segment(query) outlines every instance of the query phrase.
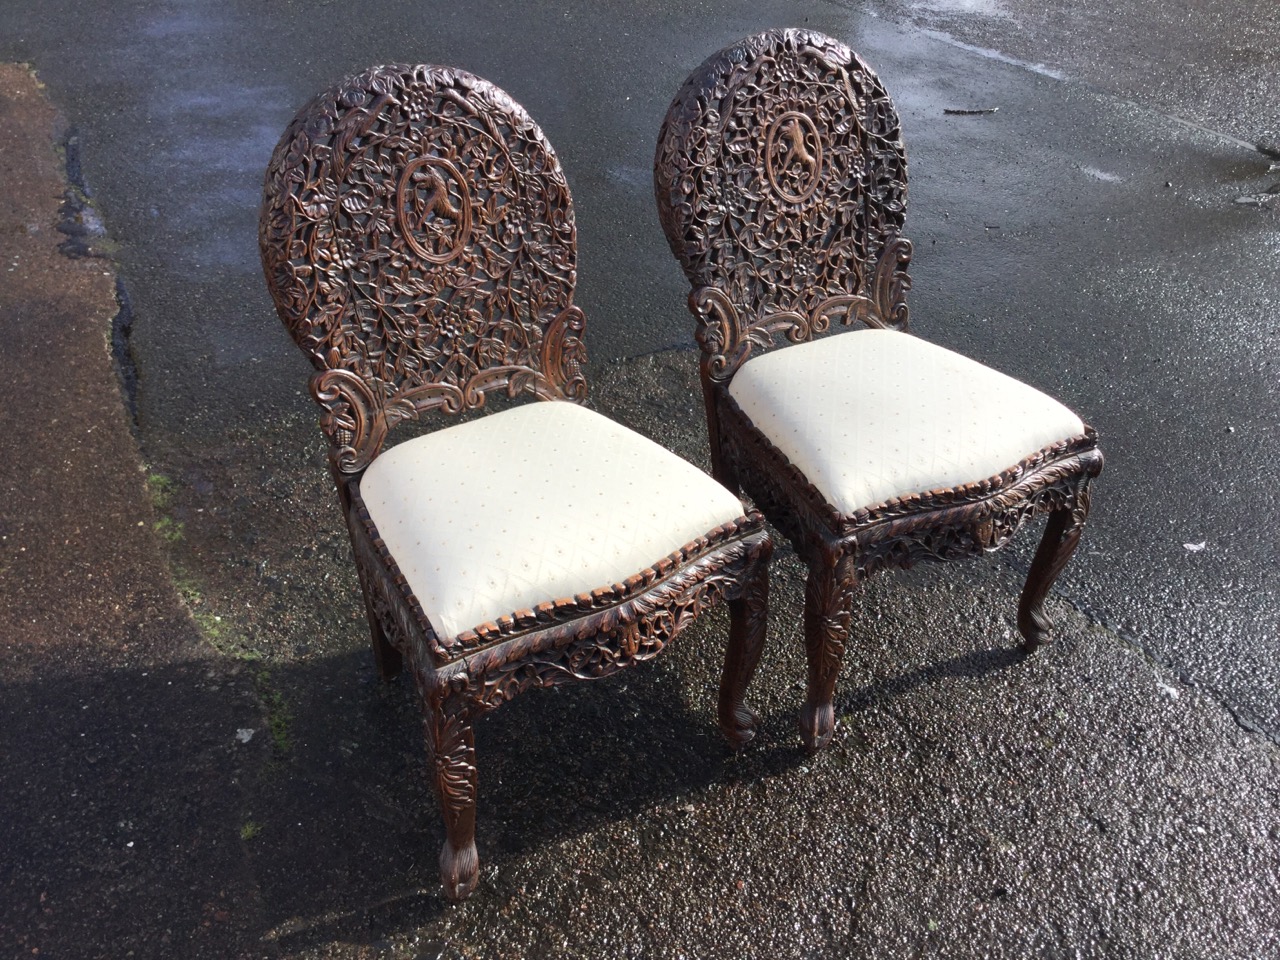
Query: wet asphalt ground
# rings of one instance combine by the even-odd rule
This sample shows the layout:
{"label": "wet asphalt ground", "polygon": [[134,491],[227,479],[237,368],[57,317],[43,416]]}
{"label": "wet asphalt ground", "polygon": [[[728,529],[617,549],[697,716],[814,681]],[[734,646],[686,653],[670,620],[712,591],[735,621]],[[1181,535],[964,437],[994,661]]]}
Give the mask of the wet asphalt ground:
{"label": "wet asphalt ground", "polygon": [[[0,59],[31,61],[71,134],[42,114],[16,128],[47,144],[69,141],[70,172],[93,194],[88,214],[58,213],[63,189],[10,174],[20,161],[6,153],[6,255],[5,322],[22,349],[6,356],[5,630],[0,945],[17,956],[1046,956],[1266,956],[1280,952],[1280,661],[1277,545],[1280,385],[1280,174],[1265,151],[1278,126],[1275,12],[1241,3],[1233,16],[1168,5],[1165,21],[1142,6],[1072,19],[1014,3],[653,5],[642,12],[605,5],[247,4],[0,5]],[[655,221],[648,168],[659,121],[680,80],[711,51],[758,28],[790,22],[846,39],[880,72],[901,110],[912,176],[913,330],[1055,393],[1099,428],[1108,460],[1084,543],[1058,586],[1059,643],[1028,661],[1014,654],[1013,606],[1036,536],[985,562],[882,576],[859,599],[832,752],[804,758],[793,728],[801,694],[800,567],[786,548],[777,559],[770,643],[753,698],[766,719],[762,741],[737,758],[721,747],[711,717],[723,617],[697,625],[647,671],[518,699],[480,724],[482,890],[463,908],[445,906],[434,879],[441,828],[425,777],[411,691],[375,682],[347,548],[305,386],[308,368],[272,314],[257,263],[255,224],[261,170],[284,123],[315,90],[374,61],[452,62],[492,79],[527,106],[555,144],[575,193],[595,406],[706,465],[685,286]],[[136,386],[134,421],[114,390],[107,346],[112,317]],[[88,225],[65,256],[58,217]],[[77,301],[67,270],[102,278]],[[72,430],[83,422],[112,438],[90,448]],[[129,309],[112,301],[118,272]]]}

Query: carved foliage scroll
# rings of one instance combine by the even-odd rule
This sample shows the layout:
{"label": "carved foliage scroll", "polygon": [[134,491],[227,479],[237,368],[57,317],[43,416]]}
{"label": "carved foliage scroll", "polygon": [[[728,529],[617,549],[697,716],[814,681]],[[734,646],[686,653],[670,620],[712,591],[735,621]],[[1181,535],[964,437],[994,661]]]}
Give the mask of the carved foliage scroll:
{"label": "carved foliage scroll", "polygon": [[629,666],[654,658],[677,635],[709,608],[743,595],[744,583],[757,575],[761,565],[767,562],[772,547],[765,533],[759,532],[729,543],[679,571],[642,594],[586,620],[562,625],[558,640],[527,656],[511,656],[509,647],[492,648],[460,663],[448,673],[446,683],[450,697],[461,697],[475,713],[491,709],[528,689],[578,680],[601,679]]}
{"label": "carved foliage scroll", "polygon": [[426,66],[386,66],[371,69],[318,97],[300,111],[277,146],[268,170],[260,228],[264,269],[281,319],[320,372],[311,385],[343,472],[359,470],[371,459],[390,425],[430,407],[452,412],[483,404],[487,389],[580,399],[585,396],[581,313],[573,305],[577,238],[569,190],[556,157],[536,123],[500,89],[463,71]]}
{"label": "carved foliage scroll", "polygon": [[904,328],[910,245],[901,238],[906,206],[906,162],[895,108],[875,73],[844,45],[820,34],[799,30],[773,30],[747,39],[712,57],[692,75],[671,106],[660,135],[655,164],[655,191],[666,236],[695,290],[691,305],[703,321],[702,347],[730,372],[754,345],[767,348],[778,333],[798,342],[828,329],[832,319]]}

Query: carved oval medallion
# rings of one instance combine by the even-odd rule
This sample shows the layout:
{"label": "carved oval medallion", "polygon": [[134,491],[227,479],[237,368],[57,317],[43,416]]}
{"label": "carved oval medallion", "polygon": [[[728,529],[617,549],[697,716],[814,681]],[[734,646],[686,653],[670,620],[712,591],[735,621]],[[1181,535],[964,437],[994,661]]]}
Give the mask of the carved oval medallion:
{"label": "carved oval medallion", "polygon": [[765,159],[768,179],[775,192],[785,200],[795,204],[810,198],[818,186],[822,167],[823,149],[820,135],[812,119],[803,112],[789,111],[777,117],[768,128],[765,146]]}
{"label": "carved oval medallion", "polygon": [[471,229],[471,197],[465,182],[454,166],[444,159],[422,157],[411,162],[404,169],[397,188],[397,210],[400,228],[405,240],[417,254],[432,263],[441,264],[449,262],[459,255],[469,242]]}

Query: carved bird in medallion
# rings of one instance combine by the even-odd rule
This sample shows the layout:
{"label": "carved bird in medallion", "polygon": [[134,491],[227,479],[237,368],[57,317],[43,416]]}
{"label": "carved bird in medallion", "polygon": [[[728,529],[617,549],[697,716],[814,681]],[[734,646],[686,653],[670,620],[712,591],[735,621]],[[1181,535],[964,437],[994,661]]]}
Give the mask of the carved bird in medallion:
{"label": "carved bird in medallion", "polygon": [[429,186],[430,192],[421,205],[425,213],[459,222],[462,218],[462,212],[450,202],[447,185],[438,172],[428,166],[414,175],[414,180]]}
{"label": "carved bird in medallion", "polygon": [[804,132],[797,117],[792,117],[781,130],[782,137],[786,139],[789,145],[781,165],[782,169],[786,170],[794,159],[798,159],[808,170],[816,166],[816,159],[809,150],[805,142]]}

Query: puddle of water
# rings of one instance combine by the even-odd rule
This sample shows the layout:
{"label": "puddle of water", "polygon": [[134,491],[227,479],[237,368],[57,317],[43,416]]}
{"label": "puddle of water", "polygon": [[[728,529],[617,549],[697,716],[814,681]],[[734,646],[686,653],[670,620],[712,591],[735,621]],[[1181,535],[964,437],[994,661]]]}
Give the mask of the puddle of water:
{"label": "puddle of water", "polygon": [[968,14],[1007,19],[1010,15],[1004,6],[1002,0],[917,0],[911,4],[913,9],[942,14]]}

